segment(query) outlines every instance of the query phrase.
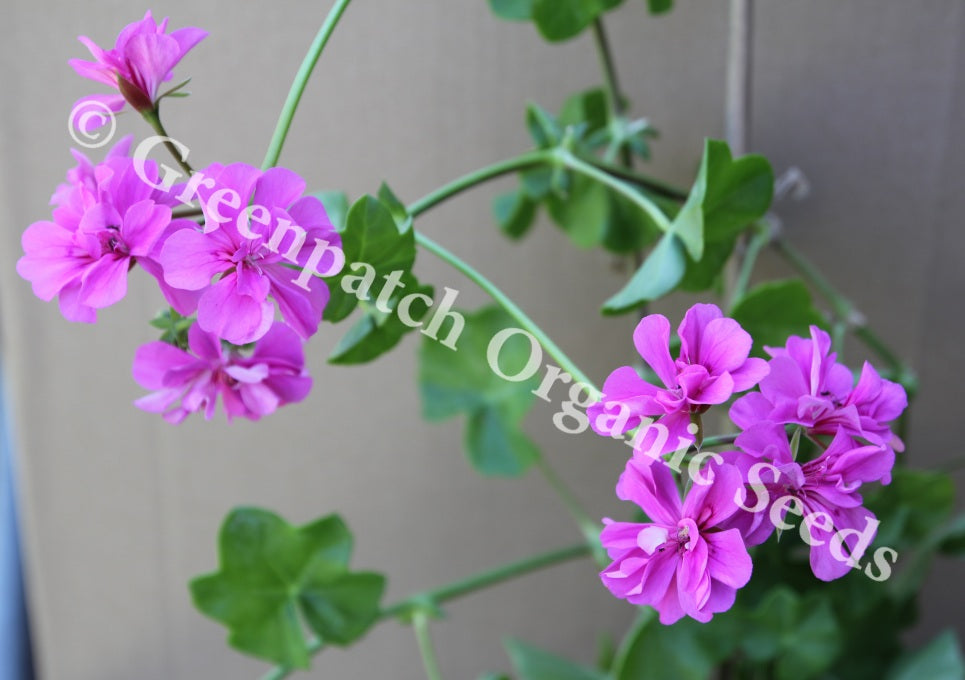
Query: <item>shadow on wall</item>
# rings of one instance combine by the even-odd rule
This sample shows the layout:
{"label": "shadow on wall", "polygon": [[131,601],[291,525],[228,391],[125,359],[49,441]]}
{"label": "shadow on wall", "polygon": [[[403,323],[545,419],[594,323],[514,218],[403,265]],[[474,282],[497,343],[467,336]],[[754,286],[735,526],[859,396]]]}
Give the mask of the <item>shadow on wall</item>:
{"label": "shadow on wall", "polygon": [[21,571],[14,483],[12,441],[5,397],[3,368],[0,362],[0,680],[33,680],[34,676]]}

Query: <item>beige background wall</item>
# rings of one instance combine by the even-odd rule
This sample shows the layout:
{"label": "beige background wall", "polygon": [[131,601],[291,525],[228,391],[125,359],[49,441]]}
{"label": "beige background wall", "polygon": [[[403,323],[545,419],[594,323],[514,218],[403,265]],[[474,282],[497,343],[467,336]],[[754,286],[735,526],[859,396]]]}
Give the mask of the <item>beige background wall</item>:
{"label": "beige background wall", "polygon": [[[539,478],[486,482],[471,472],[460,451],[461,422],[430,426],[418,420],[413,336],[390,355],[363,369],[326,367],[323,360],[343,329],[326,327],[310,346],[316,388],[309,399],[258,424],[198,420],[174,428],[130,406],[140,391],[128,376],[134,347],[154,337],[145,321],[160,300],[144,279],[95,326],[69,325],[14,275],[21,231],[32,221],[47,218],[47,198],[71,162],[65,121],[72,102],[91,89],[66,66],[67,58],[84,55],[79,32],[105,44],[146,9],[139,2],[4,0],[0,39],[2,59],[0,182],[0,339],[12,382],[24,501],[29,585],[39,659],[45,680],[151,680],[163,678],[254,678],[265,666],[226,649],[221,628],[192,611],[184,583],[215,565],[215,531],[234,504],[262,504],[298,522],[337,510],[357,533],[356,565],[388,571],[390,600],[516,557],[579,540],[566,516]],[[961,455],[963,298],[965,138],[965,5],[958,0],[758,2],[752,149],[768,154],[778,171],[795,164],[812,180],[810,199],[780,206],[791,239],[818,262],[918,369],[923,384],[908,449],[922,465]],[[526,145],[521,113],[528,97],[554,110],[568,93],[596,85],[599,71],[589,39],[548,47],[526,26],[492,19],[483,0],[355,0],[308,89],[282,160],[318,188],[344,188],[356,197],[386,179],[408,201],[461,173],[512,154]],[[192,98],[165,105],[168,130],[191,146],[196,166],[216,160],[260,162],[289,82],[329,2],[200,2],[156,2],[155,15],[212,31],[177,73],[192,76]],[[603,254],[578,252],[545,223],[522,246],[510,247],[488,217],[492,185],[432,212],[419,226],[492,275],[597,380],[631,354],[630,320],[602,321],[594,310],[624,277]],[[655,169],[680,182],[689,182],[704,135],[721,135],[727,3],[684,0],[670,17],[650,20],[641,0],[630,0],[609,22],[619,70],[638,113],[649,116],[664,134],[655,147]],[[566,566],[451,606],[451,620],[435,629],[446,677],[464,678],[505,666],[500,636],[515,635],[586,661],[592,658],[592,631],[621,631],[633,613],[601,589],[588,562]],[[526,427],[600,516],[617,507],[611,491],[626,452],[590,434],[570,437],[553,430],[549,404],[533,411]],[[325,652],[311,677],[420,678],[422,673],[410,631],[389,623],[378,628],[356,653]],[[935,573],[919,635],[962,621],[961,566],[945,565]],[[464,307],[484,301],[463,278],[422,255],[420,276],[458,289]],[[146,134],[145,126],[128,115],[121,129]],[[781,276],[780,262],[767,257],[764,274]],[[677,314],[687,300],[673,299],[659,308]]]}

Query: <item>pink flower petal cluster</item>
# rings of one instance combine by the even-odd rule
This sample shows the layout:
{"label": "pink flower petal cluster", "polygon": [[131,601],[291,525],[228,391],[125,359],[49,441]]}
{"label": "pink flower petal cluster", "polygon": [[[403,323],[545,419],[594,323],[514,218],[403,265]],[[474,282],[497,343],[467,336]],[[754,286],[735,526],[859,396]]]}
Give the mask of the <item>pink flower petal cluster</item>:
{"label": "pink flower petal cluster", "polygon": [[[198,194],[205,216],[206,228],[179,231],[166,240],[161,250],[160,259],[166,282],[172,287],[198,292],[197,319],[202,328],[234,344],[246,344],[264,336],[274,319],[276,304],[283,319],[304,339],[317,331],[329,293],[323,280],[315,278],[309,283],[299,283],[298,279],[320,241],[336,249],[342,243],[320,200],[304,195],[305,181],[295,173],[282,167],[262,171],[250,165],[238,163],[226,166],[215,164],[200,172],[210,183],[199,185]],[[335,259],[330,250],[324,256]],[[219,200],[231,196],[237,200]]]}
{"label": "pink flower petal cluster", "polygon": [[665,441],[655,450],[651,450],[657,442],[656,428],[651,428],[654,434],[641,438],[636,448],[638,453],[646,451],[651,459],[694,442],[695,436],[689,427],[693,414],[705,413],[711,406],[724,403],[735,394],[752,388],[768,373],[767,363],[762,359],[749,357],[753,339],[735,320],[724,317],[717,305],[697,303],[688,310],[678,328],[681,344],[679,356],[674,360],[669,352],[670,324],[664,315],[649,315],[640,321],[633,334],[636,349],[663,384],[655,385],[643,380],[632,366],[624,366],[611,373],[604,383],[601,400],[589,408],[587,413],[594,428],[600,434],[615,436],[649,423],[651,418],[659,418],[659,424],[666,429]]}
{"label": "pink flower petal cluster", "polygon": [[[855,550],[858,537],[872,524],[873,528],[869,535],[873,537],[877,524],[874,514],[862,506],[861,484],[888,479],[894,462],[894,453],[879,445],[860,445],[851,438],[843,427],[839,427],[830,445],[817,458],[801,463],[796,463],[783,426],[763,421],[750,427],[737,438],[736,443],[742,451],[724,452],[723,459],[736,466],[750,485],[748,496],[753,497],[729,525],[740,529],[749,547],[764,542],[775,529],[771,516],[773,504],[780,503],[781,520],[788,513],[787,496],[797,499],[795,514],[799,513],[806,526],[801,529],[809,535],[811,569],[817,578],[828,582],[845,575],[851,567],[841,546],[846,546],[849,554]],[[842,537],[836,544],[835,535]]]}
{"label": "pink flower petal cluster", "polygon": [[638,459],[630,459],[616,487],[617,497],[636,503],[649,517],[650,523],[617,522],[607,519],[600,539],[613,562],[600,573],[603,583],[616,596],[636,605],[651,605],[659,612],[661,623],[671,624],[686,615],[702,622],[709,621],[715,613],[726,611],[734,604],[737,590],[750,581],[752,563],[739,530],[722,526],[738,509],[734,499],[742,494],[743,479],[734,466],[707,466],[701,483],[695,483],[682,503],[674,475],[664,465],[649,465]]}
{"label": "pink flower petal cluster", "polygon": [[[44,301],[58,297],[62,313],[70,321],[95,322],[97,310],[115,303],[126,295],[128,271],[138,262],[161,283],[162,291],[172,305],[182,311],[191,303],[189,296],[164,284],[157,258],[159,244],[170,234],[196,225],[188,220],[172,219],[172,197],[153,188],[139,177],[127,153],[131,139],[126,137],[116,145],[101,164],[95,165],[81,153],[73,151],[79,165],[67,173],[67,182],[59,186],[51,201],[55,207],[51,219],[32,223],[21,237],[25,254],[17,263],[17,273],[32,283],[34,293]],[[143,170],[156,181],[158,173],[156,163],[147,162]]]}
{"label": "pink flower petal cluster", "polygon": [[[907,395],[901,385],[881,378],[870,363],[865,362],[859,379],[855,385],[850,369],[836,361],[836,354],[831,351],[831,339],[825,331],[812,325],[809,339],[792,336],[783,348],[766,348],[771,356],[770,373],[760,382],[760,391],[743,396],[735,402],[730,412],[731,419],[744,430],[761,421],[801,425],[811,435],[835,435],[840,427],[851,435],[885,447],[892,451],[905,449],[903,444],[887,424],[898,418],[907,406]],[[884,484],[891,480],[885,476]]]}
{"label": "pink flower petal cluster", "polygon": [[125,100],[137,111],[144,112],[156,109],[161,83],[172,79],[172,70],[191,49],[207,36],[207,32],[194,27],[182,28],[167,34],[168,18],[157,24],[149,10],[143,19],[128,25],[119,34],[113,49],[103,49],[86,36],[78,38],[90,51],[95,60],[72,59],[68,62],[80,76],[108,85],[118,90],[119,94],[88,96],[77,102],[76,107],[85,102],[96,101],[116,113],[123,108]]}
{"label": "pink flower petal cluster", "polygon": [[214,415],[219,396],[229,420],[239,416],[254,420],[271,413],[284,404],[301,401],[310,392],[312,381],[305,370],[302,341],[289,327],[276,322],[256,344],[248,357],[238,347],[226,351],[218,338],[194,324],[188,332],[189,352],[159,340],[139,347],[134,359],[133,374],[138,384],[153,392],[135,402],[138,407],[153,413],[160,413],[171,423],[181,422],[191,413],[201,411],[208,420]]}

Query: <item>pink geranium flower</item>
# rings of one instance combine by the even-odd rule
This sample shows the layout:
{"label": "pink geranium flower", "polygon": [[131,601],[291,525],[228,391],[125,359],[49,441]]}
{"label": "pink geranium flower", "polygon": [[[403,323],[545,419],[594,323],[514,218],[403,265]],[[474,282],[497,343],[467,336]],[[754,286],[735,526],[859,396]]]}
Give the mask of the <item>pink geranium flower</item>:
{"label": "pink geranium flower", "polygon": [[213,418],[219,395],[229,421],[238,416],[254,420],[271,413],[284,404],[301,401],[310,392],[312,381],[305,371],[302,342],[292,330],[283,324],[277,323],[256,343],[252,355],[246,357],[237,347],[224,351],[220,340],[194,324],[188,332],[189,352],[160,341],[151,342],[137,349],[133,365],[133,375],[138,384],[154,392],[134,402],[140,409],[160,414],[171,423],[180,423],[192,412],[203,411],[206,419]]}
{"label": "pink geranium flower", "polygon": [[[32,223],[21,237],[25,254],[17,263],[17,272],[32,284],[34,293],[44,301],[58,297],[63,315],[70,321],[91,322],[96,321],[96,310],[118,302],[127,292],[127,272],[138,262],[162,284],[162,291],[172,306],[185,313],[192,304],[191,294],[172,290],[164,284],[156,259],[160,243],[169,233],[197,225],[189,220],[172,220],[171,205],[174,199],[143,181],[126,155],[130,145],[130,137],[120,141],[101,164],[95,166],[81,153],[74,151],[78,166],[67,173],[67,183],[59,186],[51,201],[54,206],[52,219]],[[145,165],[146,176],[156,182],[158,173],[156,164],[149,160]]]}
{"label": "pink geranium flower", "polygon": [[636,349],[664,384],[654,385],[642,379],[632,366],[624,366],[611,373],[604,384],[600,401],[587,410],[595,431],[601,434],[616,436],[644,424],[644,419],[659,418],[658,424],[666,429],[665,436],[655,427],[649,428],[636,447],[637,452],[646,452],[652,458],[695,442],[693,428],[688,429],[694,414],[701,414],[713,405],[725,403],[732,395],[753,388],[767,373],[767,363],[762,359],[749,357],[753,339],[734,319],[725,318],[717,306],[710,304],[696,304],[687,311],[678,329],[681,345],[679,357],[674,361],[669,352],[670,323],[663,315],[649,315],[640,321],[633,336]]}
{"label": "pink geranium flower", "polygon": [[[733,451],[722,454],[724,460],[740,469],[746,481],[753,485],[744,508],[725,524],[740,529],[749,547],[763,542],[775,529],[771,516],[772,506],[788,496],[795,498],[800,515],[786,520],[788,524],[804,522],[810,545],[810,564],[814,575],[825,582],[840,578],[852,568],[847,559],[863,531],[873,538],[877,525],[875,515],[862,506],[861,484],[889,479],[894,462],[894,452],[877,445],[857,445],[842,426],[838,429],[831,444],[818,458],[802,463],[795,462],[785,430],[782,425],[764,422],[752,426],[739,436],[736,442],[743,452]],[[757,468],[755,475],[750,475],[751,469],[760,462],[767,462],[777,470]],[[843,531],[844,541],[835,547],[833,537]],[[781,508],[780,517],[783,522],[788,510],[786,501]]]}
{"label": "pink geranium flower", "polygon": [[652,521],[648,523],[615,522],[607,519],[600,540],[614,562],[601,572],[602,581],[614,595],[637,605],[651,605],[659,612],[661,623],[671,624],[686,615],[702,622],[708,622],[715,613],[726,611],[734,604],[737,590],[750,581],[752,562],[737,528],[722,529],[721,524],[739,510],[734,498],[741,498],[743,481],[737,469],[729,465],[705,467],[703,483],[695,483],[682,504],[673,474],[664,465],[649,465],[631,458],[617,485],[617,497],[636,503]]}
{"label": "pink geranium flower", "polygon": [[74,106],[80,106],[82,102],[94,100],[116,112],[122,110],[125,100],[136,110],[142,113],[156,109],[161,83],[172,79],[172,70],[185,55],[207,35],[206,31],[191,27],[179,29],[167,34],[167,18],[157,25],[149,10],[142,20],[128,25],[119,34],[113,49],[104,50],[84,35],[79,38],[94,56],[94,61],[71,59],[68,63],[81,76],[111,86],[119,91],[117,95],[93,95],[82,99]]}
{"label": "pink geranium flower", "polygon": [[[247,344],[263,336],[273,322],[276,302],[283,319],[304,339],[316,332],[329,295],[325,282],[318,278],[300,286],[296,281],[321,242],[325,242],[329,248],[337,249],[341,242],[320,201],[316,197],[302,196],[306,184],[295,172],[282,168],[273,168],[263,172],[252,166],[239,163],[227,166],[213,165],[200,172],[213,181],[213,188],[202,185],[198,192],[207,225],[204,233],[199,229],[179,231],[166,240],[159,258],[168,284],[181,289],[201,292],[197,308],[198,325],[235,345]],[[290,230],[296,226],[302,230],[302,238]],[[333,251],[325,250],[323,257],[334,259]],[[219,200],[227,195],[238,200]]]}
{"label": "pink geranium flower", "polygon": [[760,391],[745,395],[735,402],[730,412],[731,419],[743,430],[760,421],[800,425],[813,435],[834,435],[841,427],[850,434],[898,451],[904,450],[903,442],[888,428],[888,423],[900,416],[907,405],[907,396],[901,385],[883,379],[867,361],[856,386],[850,369],[836,361],[836,354],[832,352],[830,335],[813,325],[810,339],[793,336],[788,339],[785,348],[766,348],[772,357],[769,375],[760,383]]}

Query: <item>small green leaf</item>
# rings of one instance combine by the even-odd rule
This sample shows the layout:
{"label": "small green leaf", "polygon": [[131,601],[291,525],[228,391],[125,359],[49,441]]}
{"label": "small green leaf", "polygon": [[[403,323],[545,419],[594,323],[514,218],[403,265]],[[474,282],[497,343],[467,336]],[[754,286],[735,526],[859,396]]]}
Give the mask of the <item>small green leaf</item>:
{"label": "small green leaf", "polygon": [[923,648],[900,658],[886,677],[886,680],[963,680],[965,676],[965,662],[957,639],[953,631],[949,630],[944,632]]}
{"label": "small green leaf", "polygon": [[660,240],[657,245],[649,254],[635,274],[623,289],[606,301],[602,309],[604,314],[619,314],[630,310],[645,302],[654,300],[668,293],[677,286],[684,274],[686,266],[684,250],[680,240],[672,233],[666,233]]}
{"label": "small green leaf", "polygon": [[588,248],[598,245],[605,234],[608,224],[610,203],[607,190],[602,184],[584,176],[580,175],[573,178],[569,193],[564,199],[552,194],[546,198],[545,206],[552,219],[565,231],[576,246],[582,248]]}
{"label": "small green leaf", "polygon": [[575,663],[534,647],[515,639],[508,639],[504,643],[507,653],[520,680],[608,680],[608,676],[596,670],[581,666]]}
{"label": "small green leaf", "polygon": [[657,15],[669,12],[673,6],[673,0],[647,0],[648,8],[651,14]]}
{"label": "small green leaf", "polygon": [[518,21],[531,19],[532,15],[532,8],[534,0],[489,0],[490,10],[497,16],[507,20]]}
{"label": "small green leaf", "polygon": [[565,41],[578,35],[603,13],[620,5],[623,0],[534,0],[532,11],[532,18],[544,39],[553,42]]}
{"label": "small green leaf", "polygon": [[531,102],[527,104],[525,118],[527,127],[535,143],[538,148],[550,148],[558,145],[563,138],[563,130],[555,117],[536,103]]}
{"label": "small green leaf", "polygon": [[[440,420],[464,413],[468,418],[465,440],[469,460],[480,473],[488,475],[516,476],[522,474],[535,458],[536,447],[520,428],[521,421],[536,397],[531,392],[537,385],[535,376],[516,382],[505,380],[490,367],[487,355],[492,338],[502,330],[515,327],[513,319],[497,307],[487,307],[472,313],[460,312],[465,320],[465,326],[457,341],[457,352],[428,337],[423,340],[419,355],[420,391],[424,416],[430,420]],[[507,339],[498,354],[498,368],[506,375],[515,376],[529,364],[532,349],[529,340],[520,334]]]}
{"label": "small green leaf", "polygon": [[492,203],[493,214],[501,230],[510,238],[517,239],[525,235],[535,221],[537,210],[537,204],[523,190],[516,190],[496,196]]}
{"label": "small green leaf", "polygon": [[735,305],[730,314],[753,338],[756,355],[763,355],[763,346],[783,347],[789,336],[794,335],[809,337],[809,325],[816,325],[822,328],[827,328],[828,324],[825,318],[813,305],[810,293],[804,283],[796,279],[762,283],[750,291]]}
{"label": "small green leaf", "polygon": [[687,247],[687,251],[694,260],[701,261],[705,242],[728,240],[744,229],[747,225],[763,216],[770,204],[773,192],[773,173],[766,159],[757,155],[748,155],[734,161],[725,142],[707,139],[698,175],[683,207],[671,226]]}
{"label": "small green leaf", "polygon": [[201,612],[225,625],[229,630],[229,644],[240,651],[280,664],[296,668],[308,669],[310,657],[306,643],[302,620],[325,644],[346,645],[362,636],[376,619],[384,586],[384,576],[372,573],[350,572],[348,566],[353,539],[342,520],[334,514],[296,529],[272,512],[255,508],[237,508],[228,515],[219,533],[220,571],[194,578],[190,585],[193,601]]}
{"label": "small green leaf", "polygon": [[[365,313],[339,341],[328,357],[329,364],[350,365],[369,362],[393,348],[408,333],[415,329],[403,322],[397,311],[398,304],[405,297],[412,294],[425,295],[432,299],[434,291],[432,286],[420,285],[413,275],[407,274],[401,278],[402,287],[385,305],[390,311],[384,312],[376,307],[374,302],[366,303],[363,307]],[[421,322],[428,314],[432,307],[418,300],[407,310],[413,322]],[[373,296],[378,295],[373,290]]]}
{"label": "small green leaf", "polygon": [[564,126],[575,126],[583,123],[587,124],[584,133],[588,136],[607,127],[608,121],[608,100],[604,89],[596,88],[572,95],[566,99],[561,108],[558,118],[560,124]]}
{"label": "small green leaf", "polygon": [[346,217],[349,207],[348,198],[344,192],[336,191],[324,191],[311,194],[322,202],[328,217],[333,226],[340,232],[344,230],[345,226]]}
{"label": "small green leaf", "polygon": [[377,192],[377,196],[384,206],[388,208],[396,222],[399,231],[403,233],[412,228],[412,218],[407,208],[384,181]]}

